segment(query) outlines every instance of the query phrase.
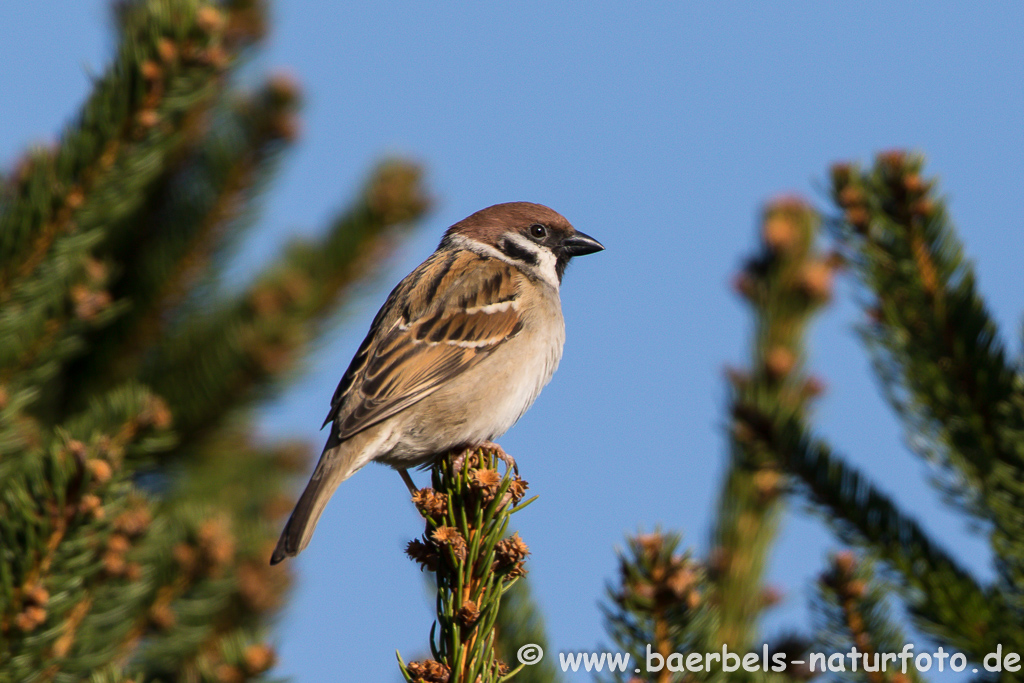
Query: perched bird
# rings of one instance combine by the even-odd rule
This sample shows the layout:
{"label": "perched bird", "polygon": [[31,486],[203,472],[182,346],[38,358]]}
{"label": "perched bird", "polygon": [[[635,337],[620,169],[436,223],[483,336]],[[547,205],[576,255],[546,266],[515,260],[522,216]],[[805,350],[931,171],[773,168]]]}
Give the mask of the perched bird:
{"label": "perched bird", "polygon": [[411,490],[415,490],[406,469],[431,463],[437,456],[458,447],[495,446],[491,441],[506,432],[528,409],[551,378],[562,356],[564,329],[559,293],[562,276],[571,258],[604,250],[600,242],[578,231],[560,214],[540,204],[518,202],[495,205],[477,212],[448,229],[435,252],[395,287],[381,308],[337,388],[324,426],[333,423],[322,455],[273,552],[271,565],[306,548],[327,502],[339,484],[372,460],[397,468]]}

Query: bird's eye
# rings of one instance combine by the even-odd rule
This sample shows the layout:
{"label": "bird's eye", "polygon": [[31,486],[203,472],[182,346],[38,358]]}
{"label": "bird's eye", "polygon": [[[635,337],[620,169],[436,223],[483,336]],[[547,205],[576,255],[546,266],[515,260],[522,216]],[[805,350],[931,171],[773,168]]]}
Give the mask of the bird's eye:
{"label": "bird's eye", "polygon": [[533,238],[540,239],[544,238],[547,234],[547,230],[546,227],[540,224],[533,224],[530,228],[530,233]]}

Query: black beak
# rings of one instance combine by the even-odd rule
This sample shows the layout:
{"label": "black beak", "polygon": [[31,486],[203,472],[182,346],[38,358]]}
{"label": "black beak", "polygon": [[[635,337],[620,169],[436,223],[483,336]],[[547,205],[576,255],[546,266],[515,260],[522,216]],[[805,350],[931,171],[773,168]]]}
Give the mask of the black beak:
{"label": "black beak", "polygon": [[562,251],[569,256],[573,257],[595,253],[604,250],[604,246],[593,238],[583,233],[577,231],[573,235],[568,237],[562,241]]}

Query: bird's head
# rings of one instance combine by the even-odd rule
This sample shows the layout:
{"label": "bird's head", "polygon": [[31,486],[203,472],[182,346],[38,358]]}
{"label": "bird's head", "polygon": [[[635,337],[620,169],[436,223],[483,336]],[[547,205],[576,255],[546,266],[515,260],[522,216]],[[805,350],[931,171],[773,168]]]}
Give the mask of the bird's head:
{"label": "bird's head", "polygon": [[509,261],[526,272],[557,287],[571,258],[604,250],[603,245],[593,238],[575,229],[562,215],[543,205],[526,202],[513,202],[494,205],[476,212],[448,229],[441,245],[452,244],[472,249]]}

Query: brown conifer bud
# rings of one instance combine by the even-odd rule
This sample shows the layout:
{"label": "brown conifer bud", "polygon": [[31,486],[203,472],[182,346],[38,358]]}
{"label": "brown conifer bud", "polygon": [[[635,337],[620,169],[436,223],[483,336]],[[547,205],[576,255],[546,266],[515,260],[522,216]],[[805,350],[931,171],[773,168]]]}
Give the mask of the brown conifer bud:
{"label": "brown conifer bud", "polygon": [[848,597],[856,599],[860,599],[865,595],[867,588],[866,584],[863,580],[855,579],[845,583],[843,587],[843,593]]}
{"label": "brown conifer bud", "polygon": [[41,607],[34,605],[30,605],[15,617],[15,624],[22,632],[31,632],[46,621],[47,614],[46,610]]}
{"label": "brown conifer bud", "polygon": [[786,252],[794,246],[799,238],[799,231],[790,219],[781,214],[776,214],[769,217],[765,222],[763,228],[763,238],[765,243],[773,252]]}
{"label": "brown conifer bud", "polygon": [[653,561],[660,553],[664,544],[664,538],[662,534],[658,532],[639,534],[634,539],[641,549],[644,555],[649,561]]}
{"label": "brown conifer bud", "polygon": [[769,351],[765,359],[765,366],[770,375],[776,378],[781,378],[787,375],[794,369],[796,362],[796,358],[790,350],[782,346],[776,346]]}
{"label": "brown conifer bud", "polygon": [[112,300],[108,292],[101,290],[94,290],[83,284],[79,284],[72,287],[70,291],[70,296],[74,309],[75,316],[80,320],[89,321],[93,320],[97,315],[108,307]]}
{"label": "brown conifer bud", "polygon": [[158,631],[165,631],[173,627],[176,623],[176,614],[169,604],[165,602],[158,602],[151,607],[148,614],[149,623]]}
{"label": "brown conifer bud", "polygon": [[845,576],[851,576],[857,564],[855,556],[851,551],[841,551],[834,556],[833,564],[838,574]]}
{"label": "brown conifer bud", "polygon": [[462,606],[457,613],[457,617],[462,626],[466,627],[470,627],[476,622],[480,615],[480,611],[476,603],[471,600],[465,600]]}
{"label": "brown conifer bud", "polygon": [[93,458],[86,461],[86,465],[94,482],[101,485],[106,483],[111,479],[113,471],[111,465],[105,460]]}
{"label": "brown conifer bud", "polygon": [[114,528],[118,531],[130,537],[135,537],[140,535],[146,531],[151,523],[152,519],[150,513],[143,502],[135,507],[122,513],[114,521]]}
{"label": "brown conifer bud", "polygon": [[864,195],[860,188],[850,185],[843,188],[839,193],[838,202],[845,210],[857,206],[863,205]]}
{"label": "brown conifer bud", "polygon": [[780,474],[775,469],[760,469],[754,476],[753,481],[758,493],[763,500],[769,500],[775,498],[780,491],[781,478]]}
{"label": "brown conifer bud", "polygon": [[185,543],[177,543],[172,550],[172,556],[182,570],[186,573],[190,573],[195,568],[198,558],[197,551],[192,546]]}
{"label": "brown conifer bud", "polygon": [[903,167],[906,161],[906,151],[898,149],[894,149],[881,152],[877,157],[877,163],[885,169],[888,173],[894,174],[902,172]]}
{"label": "brown conifer bud", "polygon": [[419,564],[421,568],[432,572],[437,570],[439,558],[436,546],[431,543],[426,543],[418,539],[414,539],[408,543],[405,551],[408,556]]}
{"label": "brown conifer bud", "polygon": [[747,270],[744,270],[737,274],[733,280],[732,286],[736,292],[748,300],[753,300],[756,289],[756,277]]}
{"label": "brown conifer bud", "polygon": [[160,59],[165,63],[169,63],[173,61],[178,57],[179,51],[178,46],[171,40],[167,38],[161,38],[157,44],[157,52]]}
{"label": "brown conifer bud", "polygon": [[109,551],[103,555],[102,562],[105,571],[108,575],[117,577],[123,575],[125,571],[127,563],[123,554]]}
{"label": "brown conifer bud", "polygon": [[86,494],[81,497],[78,507],[78,511],[82,514],[91,516],[95,519],[101,520],[106,516],[102,506],[102,499],[94,494]]}
{"label": "brown conifer bud", "polygon": [[160,396],[152,395],[147,398],[145,406],[138,419],[142,424],[149,425],[157,429],[167,429],[172,423],[173,415],[167,403]]}
{"label": "brown conifer bud", "polygon": [[436,520],[440,519],[447,513],[448,507],[448,498],[446,494],[440,493],[431,488],[424,488],[417,491],[412,497],[413,503],[424,517]]}
{"label": "brown conifer bud", "polygon": [[[525,493],[528,488],[528,483],[517,475],[515,475],[509,484],[507,491],[506,497],[510,499],[513,504],[517,504],[525,495]],[[507,504],[508,500],[503,500],[503,504]]]}
{"label": "brown conifer bud", "polygon": [[782,590],[774,586],[766,586],[761,592],[760,600],[763,607],[767,608],[772,607],[781,603],[784,597]]}
{"label": "brown conifer bud", "polygon": [[918,173],[908,173],[903,179],[904,186],[907,192],[911,194],[918,194],[922,192],[926,189],[926,184]]}
{"label": "brown conifer bud", "polygon": [[450,678],[450,669],[445,665],[434,660],[426,660],[421,662],[410,662],[407,667],[408,672],[412,677],[414,683],[448,683]]}
{"label": "brown conifer bud", "polygon": [[470,488],[475,491],[479,492],[485,505],[489,504],[493,500],[500,485],[502,478],[498,471],[493,469],[486,468],[473,471],[470,476]]}
{"label": "brown conifer bud", "polygon": [[514,565],[512,569],[505,574],[504,579],[508,581],[528,575],[528,571],[525,567],[525,562],[521,561]]}
{"label": "brown conifer bud", "polygon": [[282,72],[278,72],[271,75],[267,82],[266,91],[270,96],[275,104],[279,106],[287,106],[296,102],[299,98],[301,94],[301,88],[295,77],[288,73]]}
{"label": "brown conifer bud", "polygon": [[107,543],[107,549],[111,552],[119,554],[124,554],[129,550],[131,545],[129,540],[125,535],[115,533],[110,536]]}
{"label": "brown conifer bud", "polygon": [[147,108],[139,111],[136,117],[136,123],[142,128],[146,129],[151,128],[157,124],[160,120],[160,117],[158,113],[155,109]]}
{"label": "brown conifer bud", "polygon": [[206,561],[215,569],[220,569],[232,561],[235,553],[235,539],[230,530],[228,522],[225,518],[218,516],[209,519],[202,523],[197,533],[198,546]]}
{"label": "brown conifer bud", "polygon": [[247,672],[251,675],[258,675],[270,669],[273,665],[276,659],[276,655],[274,649],[268,645],[264,644],[254,644],[246,648],[243,657]]}
{"label": "brown conifer bud", "polygon": [[437,528],[432,532],[431,537],[439,546],[449,546],[457,558],[464,560],[468,552],[468,548],[465,539],[455,527],[447,526],[442,526]]}
{"label": "brown conifer bud", "polygon": [[495,556],[497,561],[500,566],[508,565],[521,560],[529,554],[529,548],[516,531],[512,536],[504,539],[498,542],[495,547]]}
{"label": "brown conifer bud", "polygon": [[240,668],[226,664],[221,664],[216,667],[214,672],[217,679],[218,683],[243,683],[245,679],[245,675]]}
{"label": "brown conifer bud", "polygon": [[230,57],[226,50],[219,45],[213,45],[200,52],[200,61],[207,64],[217,70],[223,69],[230,62]]}
{"label": "brown conifer bud", "polygon": [[86,445],[82,442],[76,439],[70,439],[66,445],[66,451],[77,460],[82,461],[88,452]]}
{"label": "brown conifer bud", "polygon": [[912,213],[919,216],[926,217],[931,214],[934,208],[934,205],[932,201],[926,197],[924,197],[913,203],[910,208]]}
{"label": "brown conifer bud", "polygon": [[477,490],[484,490],[493,491],[497,488],[501,481],[501,476],[496,470],[490,469],[478,469],[471,474],[471,487]]}
{"label": "brown conifer bud", "polygon": [[870,220],[870,215],[866,208],[859,206],[854,206],[846,210],[845,217],[846,222],[850,224],[857,232],[863,234],[867,232]]}
{"label": "brown conifer bud", "polygon": [[826,386],[823,380],[815,376],[810,376],[804,384],[803,393],[806,398],[815,398],[823,394],[826,390]]}
{"label": "brown conifer bud", "polygon": [[151,81],[159,80],[163,75],[163,69],[155,61],[147,60],[140,64],[140,72],[144,79]]}
{"label": "brown conifer bud", "polygon": [[669,575],[665,583],[668,589],[673,593],[676,598],[681,598],[688,594],[695,584],[696,580],[696,576],[692,569],[685,563],[680,563]]}
{"label": "brown conifer bud", "polygon": [[26,586],[23,592],[24,599],[26,603],[33,604],[41,607],[45,607],[49,600],[49,593],[45,587],[39,583],[35,583],[29,586]]}
{"label": "brown conifer bud", "polygon": [[213,33],[219,30],[224,24],[224,17],[220,10],[213,6],[208,5],[199,8],[196,14],[196,25],[202,30],[207,33]]}

